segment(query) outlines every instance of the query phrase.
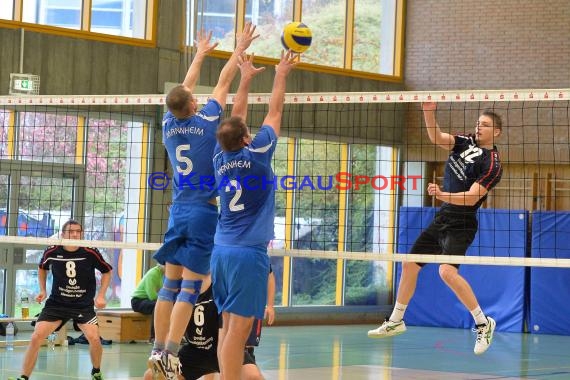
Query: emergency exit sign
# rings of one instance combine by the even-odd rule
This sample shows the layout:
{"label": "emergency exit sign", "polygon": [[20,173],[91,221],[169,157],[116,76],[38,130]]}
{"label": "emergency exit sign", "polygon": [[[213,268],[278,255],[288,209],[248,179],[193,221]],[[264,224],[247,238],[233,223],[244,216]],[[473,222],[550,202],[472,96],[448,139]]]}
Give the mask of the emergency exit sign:
{"label": "emergency exit sign", "polygon": [[33,81],[32,81],[25,79],[18,79],[14,81],[14,88],[15,90],[28,91],[32,88],[33,88]]}
{"label": "emergency exit sign", "polygon": [[29,74],[12,73],[10,76],[10,84],[9,95],[35,95],[39,94],[40,84],[40,77],[37,75]]}

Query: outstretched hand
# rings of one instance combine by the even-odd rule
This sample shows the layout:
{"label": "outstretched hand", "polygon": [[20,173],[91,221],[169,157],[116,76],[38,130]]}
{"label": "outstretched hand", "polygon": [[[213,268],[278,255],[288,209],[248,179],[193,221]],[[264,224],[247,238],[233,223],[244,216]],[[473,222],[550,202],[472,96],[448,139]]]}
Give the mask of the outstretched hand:
{"label": "outstretched hand", "polygon": [[243,32],[238,36],[235,51],[241,53],[245,52],[251,44],[253,40],[257,39],[261,35],[255,34],[256,26],[250,22],[246,22]]}
{"label": "outstretched hand", "polygon": [[212,43],[210,42],[212,37],[212,31],[205,33],[204,30],[200,30],[197,34],[197,39],[193,41],[197,49],[197,54],[201,54],[206,55],[213,51],[217,47],[219,43],[218,42]]}
{"label": "outstretched hand", "polygon": [[265,70],[265,67],[261,67],[257,68],[253,66],[254,54],[248,55],[245,53],[243,53],[238,56],[238,66],[240,69],[241,77],[244,79],[250,79],[254,77]]}
{"label": "outstretched hand", "polygon": [[287,52],[282,51],[281,58],[280,62],[276,66],[276,73],[281,73],[287,76],[291,70],[297,65],[300,60],[300,54],[294,52],[291,50],[285,51]]}

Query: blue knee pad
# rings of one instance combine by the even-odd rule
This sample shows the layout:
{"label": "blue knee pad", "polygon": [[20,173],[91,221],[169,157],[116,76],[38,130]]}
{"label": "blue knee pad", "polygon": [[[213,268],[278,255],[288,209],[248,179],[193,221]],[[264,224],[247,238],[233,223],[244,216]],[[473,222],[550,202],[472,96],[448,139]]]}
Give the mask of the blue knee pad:
{"label": "blue knee pad", "polygon": [[179,292],[182,281],[180,278],[175,280],[164,277],[163,283],[163,287],[159,290],[158,295],[158,300],[165,301],[174,303]]}
{"label": "blue knee pad", "polygon": [[178,295],[176,301],[179,302],[185,302],[190,304],[195,305],[199,295],[203,281],[204,280],[183,280],[181,284],[182,289]]}

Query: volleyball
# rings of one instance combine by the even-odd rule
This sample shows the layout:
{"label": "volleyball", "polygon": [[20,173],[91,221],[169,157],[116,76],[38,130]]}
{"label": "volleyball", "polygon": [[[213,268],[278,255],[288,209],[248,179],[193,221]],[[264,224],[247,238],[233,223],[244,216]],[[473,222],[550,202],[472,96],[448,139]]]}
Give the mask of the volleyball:
{"label": "volleyball", "polygon": [[303,53],[310,47],[312,39],[312,32],[308,26],[300,22],[292,22],[285,25],[281,37],[281,41],[286,50],[290,50],[289,49],[296,53]]}

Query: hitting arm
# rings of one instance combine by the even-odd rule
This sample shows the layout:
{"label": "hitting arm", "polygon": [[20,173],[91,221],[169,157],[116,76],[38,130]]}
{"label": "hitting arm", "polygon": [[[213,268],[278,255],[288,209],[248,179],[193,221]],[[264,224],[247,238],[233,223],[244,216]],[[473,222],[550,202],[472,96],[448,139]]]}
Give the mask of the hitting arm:
{"label": "hitting arm", "polygon": [[451,150],[455,144],[455,137],[447,133],[442,132],[436,120],[435,112],[437,107],[436,103],[430,102],[425,102],[427,103],[422,103],[422,107],[427,130],[429,138],[432,143],[439,146],[444,149]]}

